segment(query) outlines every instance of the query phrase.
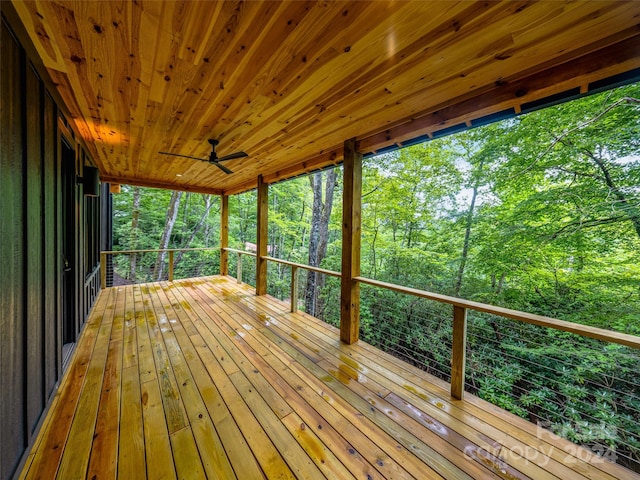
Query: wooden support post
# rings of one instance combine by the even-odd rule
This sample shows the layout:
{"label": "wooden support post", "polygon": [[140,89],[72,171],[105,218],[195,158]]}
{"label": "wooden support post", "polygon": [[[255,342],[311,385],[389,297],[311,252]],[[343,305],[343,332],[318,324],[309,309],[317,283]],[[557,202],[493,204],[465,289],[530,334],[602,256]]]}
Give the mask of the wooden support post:
{"label": "wooden support post", "polygon": [[290,311],[293,313],[297,312],[298,308],[298,267],[294,266],[291,266],[291,290],[290,294],[291,298],[291,307]]}
{"label": "wooden support post", "polygon": [[174,252],[173,250],[169,250],[168,271],[168,281],[173,281],[174,273]]}
{"label": "wooden support post", "polygon": [[452,352],[451,375],[451,394],[453,398],[461,400],[464,394],[465,368],[466,360],[466,342],[467,320],[467,312],[465,307],[453,306],[453,333]]}
{"label": "wooden support post", "polygon": [[107,272],[107,257],[106,253],[101,252],[100,255],[100,270],[101,284],[101,288],[104,289],[106,288]]}
{"label": "wooden support post", "polygon": [[256,295],[265,295],[267,292],[267,261],[263,257],[267,256],[268,252],[267,246],[268,242],[268,184],[263,182],[263,177],[259,175],[257,190],[257,226],[256,257]]}
{"label": "wooden support post", "polygon": [[360,274],[361,222],[362,156],[357,150],[355,138],[344,142],[344,160],[343,164],[344,172],[342,243],[341,300],[341,314],[340,337],[343,342],[351,344],[358,340],[359,330],[360,287],[358,282],[353,279]]}
{"label": "wooden support post", "polygon": [[242,283],[242,256],[240,252],[236,255],[238,256],[237,263],[237,282],[238,284]]}
{"label": "wooden support post", "polygon": [[228,248],[228,195],[221,195],[221,206],[220,229],[220,245],[221,249],[220,256],[220,275],[228,275],[228,252],[224,249]]}

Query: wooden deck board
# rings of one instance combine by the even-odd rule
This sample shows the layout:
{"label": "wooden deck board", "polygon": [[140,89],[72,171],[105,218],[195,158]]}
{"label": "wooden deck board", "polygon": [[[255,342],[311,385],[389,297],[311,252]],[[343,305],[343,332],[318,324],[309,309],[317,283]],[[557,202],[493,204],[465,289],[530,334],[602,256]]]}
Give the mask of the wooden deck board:
{"label": "wooden deck board", "polygon": [[493,478],[590,479],[640,478],[622,467],[591,457],[587,463],[576,458],[583,455],[575,445],[539,432],[535,426],[468,394],[462,402],[449,397],[447,384],[366,344],[345,345],[339,341],[339,330],[303,313],[289,313],[287,305],[268,296],[256,297],[251,288],[222,276],[113,288],[102,291],[79,342],[74,357],[23,471],[21,478],[218,478],[222,479],[299,478],[425,479]]}

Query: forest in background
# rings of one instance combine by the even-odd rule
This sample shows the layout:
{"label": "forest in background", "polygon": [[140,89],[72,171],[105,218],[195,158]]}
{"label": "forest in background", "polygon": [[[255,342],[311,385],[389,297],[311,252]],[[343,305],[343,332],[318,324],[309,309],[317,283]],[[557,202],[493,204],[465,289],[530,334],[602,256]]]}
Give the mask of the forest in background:
{"label": "forest in background", "polygon": [[[640,336],[640,86],[635,84],[366,159],[363,163],[362,227],[362,276]],[[637,379],[640,357],[636,350],[480,314],[470,314],[466,390],[534,422],[538,421],[566,437],[639,471],[640,456],[640,390]],[[275,184],[269,187],[269,255],[340,272],[342,171],[338,168]],[[201,247],[219,247],[219,197],[125,186],[113,198],[114,250]],[[451,342],[451,307],[363,286],[361,304],[361,338],[448,380]],[[321,275],[310,275],[302,280],[300,308],[336,325],[339,314],[339,282]],[[256,191],[229,197],[229,247],[245,250],[256,242]],[[119,260],[122,278],[142,277],[141,265],[147,263],[147,280],[161,279],[167,258],[154,254],[153,258],[131,256]],[[218,271],[219,251],[186,254],[174,264],[195,276]],[[279,298],[289,297],[289,267],[269,263],[268,292]],[[245,280],[251,284],[253,264],[246,263]]]}

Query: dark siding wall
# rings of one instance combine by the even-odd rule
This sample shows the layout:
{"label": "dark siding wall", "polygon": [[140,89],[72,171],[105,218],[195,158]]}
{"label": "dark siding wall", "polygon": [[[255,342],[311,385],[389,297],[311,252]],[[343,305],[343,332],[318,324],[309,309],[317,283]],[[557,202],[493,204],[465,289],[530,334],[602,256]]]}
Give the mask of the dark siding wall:
{"label": "dark siding wall", "polygon": [[28,67],[26,71],[26,134],[26,229],[24,230],[26,251],[26,300],[27,370],[28,374],[26,389],[28,434],[32,434],[36,427],[45,402],[43,377],[44,361],[43,310],[42,294],[44,285],[43,278],[44,249],[48,247],[43,242],[43,226],[42,217],[43,203],[42,186],[43,182],[42,121],[41,103],[42,92],[40,80],[32,68]]}
{"label": "dark siding wall", "polygon": [[1,477],[6,479],[15,467],[26,444],[24,424],[25,411],[24,370],[25,344],[24,313],[24,264],[25,254],[23,242],[24,220],[24,172],[23,162],[24,150],[23,99],[22,76],[15,73],[23,71],[24,59],[21,50],[6,28],[2,28],[1,37],[2,67],[0,71],[1,126],[0,143],[0,340],[0,383],[2,390],[0,429],[0,452],[2,463]]}
{"label": "dark siding wall", "polygon": [[43,264],[44,272],[43,292],[44,324],[44,398],[49,398],[53,393],[60,370],[59,341],[58,337],[60,328],[58,322],[61,317],[59,296],[60,248],[57,226],[59,222],[58,199],[57,191],[60,183],[58,166],[54,149],[45,146],[57,144],[56,131],[56,105],[49,95],[44,95],[43,139],[44,143],[43,188],[43,234],[44,260]]}
{"label": "dark siding wall", "polygon": [[[58,124],[59,112],[43,81],[3,18],[1,22],[0,120],[0,479],[9,479],[16,475],[25,454],[35,439],[46,409],[53,397],[62,374],[62,327],[64,323],[62,297],[62,238],[63,224],[62,205],[63,189],[60,148],[63,127]],[[76,185],[75,178],[82,175],[82,161],[90,161],[74,140],[70,131],[64,134],[78,153],[78,163],[71,161],[68,186],[71,196],[69,220],[74,226],[72,230],[76,236],[72,271],[77,287],[73,293],[75,317],[70,320],[76,334],[80,331],[97,292],[97,284],[89,282],[90,278],[99,278],[99,271],[86,272],[84,238],[87,220],[98,236],[99,207],[85,213],[81,185]]]}

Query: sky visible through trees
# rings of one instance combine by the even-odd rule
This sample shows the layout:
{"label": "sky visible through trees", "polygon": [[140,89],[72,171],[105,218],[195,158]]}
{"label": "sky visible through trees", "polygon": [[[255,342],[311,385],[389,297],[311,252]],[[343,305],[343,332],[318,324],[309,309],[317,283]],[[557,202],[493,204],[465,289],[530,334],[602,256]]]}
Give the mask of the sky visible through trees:
{"label": "sky visible through trees", "polygon": [[[362,276],[640,336],[640,85],[634,84],[364,160],[362,211]],[[640,467],[640,390],[637,379],[640,363],[639,351],[485,315],[470,315],[466,390],[639,471]],[[269,186],[269,241],[271,256],[340,271],[342,172],[339,168]],[[114,195],[114,250],[219,246],[219,198],[124,186],[121,194]],[[450,307],[362,286],[361,338],[448,380],[451,337]],[[319,275],[301,280],[300,308],[336,325],[339,314],[339,282]],[[229,198],[230,247],[244,249],[256,240],[256,194],[250,192]],[[175,267],[189,275],[217,273],[218,251],[185,255]],[[153,281],[161,259],[137,257],[124,259],[119,274],[126,282],[134,276]],[[283,299],[289,297],[289,267],[269,264],[268,293]],[[253,281],[255,267],[246,260],[245,281]]]}

